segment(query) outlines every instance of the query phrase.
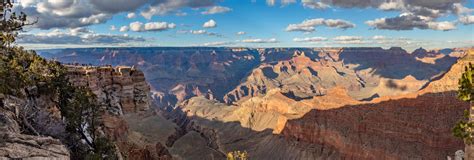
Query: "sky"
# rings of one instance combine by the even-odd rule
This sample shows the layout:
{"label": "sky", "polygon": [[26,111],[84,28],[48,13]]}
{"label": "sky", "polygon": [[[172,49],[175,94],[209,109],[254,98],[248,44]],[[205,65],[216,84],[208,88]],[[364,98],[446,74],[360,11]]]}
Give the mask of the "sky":
{"label": "sky", "polygon": [[31,49],[97,47],[151,47],[168,46],[253,47],[385,47],[399,46],[409,50],[421,47],[430,49],[474,46],[474,2],[459,0],[17,0],[14,10],[26,12],[30,22],[37,21],[34,25],[26,27],[24,32],[20,33],[17,43]]}

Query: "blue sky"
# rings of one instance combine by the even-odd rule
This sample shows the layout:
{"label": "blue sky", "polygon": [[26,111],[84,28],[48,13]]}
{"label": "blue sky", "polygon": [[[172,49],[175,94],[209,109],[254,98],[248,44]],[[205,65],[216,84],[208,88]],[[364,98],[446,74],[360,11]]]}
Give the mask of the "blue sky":
{"label": "blue sky", "polygon": [[[20,36],[19,43],[29,48],[97,47],[146,46],[218,46],[241,47],[345,47],[378,46],[382,47],[399,46],[412,50],[419,47],[430,48],[441,48],[474,46],[474,20],[473,11],[474,5],[472,1],[449,0],[441,0],[435,3],[427,0],[397,0],[387,1],[383,0],[369,4],[357,3],[353,1],[311,0],[285,0],[272,2],[272,0],[139,0],[132,2],[125,0],[75,0],[24,0],[19,2],[16,9],[26,11],[31,17],[38,18],[39,23],[29,28]],[[206,29],[203,24],[212,20],[217,24]],[[114,4],[116,8],[98,3],[107,1]],[[202,14],[213,8],[217,10],[211,14]],[[131,28],[134,22],[138,24],[135,30]],[[135,13],[135,17],[126,17],[131,13]],[[120,31],[123,26],[129,29]],[[293,23],[294,29],[289,29]],[[246,34],[236,34],[243,31]]]}

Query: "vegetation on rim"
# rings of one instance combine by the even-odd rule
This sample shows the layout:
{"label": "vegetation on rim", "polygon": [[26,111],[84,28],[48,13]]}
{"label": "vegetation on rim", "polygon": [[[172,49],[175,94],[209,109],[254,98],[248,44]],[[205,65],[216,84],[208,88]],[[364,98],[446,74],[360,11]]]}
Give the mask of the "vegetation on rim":
{"label": "vegetation on rim", "polygon": [[[71,159],[117,159],[116,155],[115,146],[105,136],[100,134],[99,129],[102,124],[99,120],[100,113],[102,112],[97,105],[95,96],[88,88],[77,87],[73,86],[68,80],[66,74],[66,68],[59,63],[54,61],[49,61],[42,58],[33,51],[27,51],[23,47],[15,45],[15,39],[17,35],[27,23],[27,16],[22,12],[18,14],[12,11],[13,5],[12,0],[2,0],[3,5],[0,23],[0,94],[0,98],[7,96],[12,96],[31,99],[35,96],[31,91],[33,87],[37,95],[50,95],[60,109],[62,118],[65,122],[68,135],[64,143],[66,144],[71,152]],[[26,105],[18,108],[20,112],[18,119],[22,119],[23,133],[28,134],[41,135],[29,123],[28,115],[30,114],[32,105]]]}

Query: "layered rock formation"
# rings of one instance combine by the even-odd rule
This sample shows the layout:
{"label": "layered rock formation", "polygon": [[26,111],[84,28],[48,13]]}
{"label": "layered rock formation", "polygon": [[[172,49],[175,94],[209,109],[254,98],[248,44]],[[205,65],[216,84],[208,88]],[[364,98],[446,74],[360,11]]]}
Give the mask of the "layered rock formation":
{"label": "layered rock formation", "polygon": [[162,142],[151,141],[143,139],[141,133],[135,131],[135,127],[136,123],[129,124],[130,119],[126,117],[134,116],[138,119],[144,119],[146,113],[149,115],[151,103],[150,88],[145,79],[143,72],[132,67],[122,66],[115,67],[107,66],[98,67],[88,66],[68,65],[68,79],[76,86],[81,86],[89,88],[97,97],[97,101],[99,105],[105,112],[101,117],[103,124],[103,129],[106,135],[115,142],[119,149],[123,158],[130,159],[170,159],[171,157],[167,149],[163,146]]}
{"label": "layered rock formation", "polygon": [[345,106],[337,109],[329,110],[312,110],[300,119],[288,121],[282,133],[283,136],[306,142],[324,144],[333,149],[342,157],[353,159],[424,159],[442,159],[447,156],[462,148],[463,142],[452,136],[451,129],[454,125],[463,115],[463,111],[469,109],[469,103],[459,101],[456,96],[457,82],[463,71],[464,66],[473,61],[465,57],[452,66],[449,71],[441,75],[418,92],[400,96],[378,98],[367,104]]}
{"label": "layered rock formation", "polygon": [[148,110],[150,105],[150,101],[149,96],[150,88],[145,80],[144,75],[141,71],[131,67],[121,66],[114,68],[110,66],[100,67],[77,66],[72,65],[68,66],[68,80],[76,86],[81,86],[90,88],[93,93],[97,96],[97,100],[101,107],[110,113],[116,115],[122,115],[125,113],[132,113],[134,112]]}
{"label": "layered rock formation", "polygon": [[[139,146],[148,146],[128,155],[152,156],[156,153],[167,153],[162,148],[166,148],[169,154],[178,159],[223,158],[226,152],[237,150],[246,150],[252,158],[260,159],[443,159],[463,147],[462,142],[452,137],[450,129],[467,108],[467,104],[457,100],[455,94],[457,79],[465,62],[457,60],[466,54],[464,49],[455,49],[448,51],[428,51],[420,49],[410,54],[400,48],[383,49],[379,48],[271,48],[267,49],[217,48],[147,48],[143,49],[71,49],[55,51],[48,51],[47,55],[66,62],[86,62],[135,65],[143,70],[153,89],[156,105],[167,109],[156,114],[124,114],[126,122],[133,125],[129,126],[127,139],[132,140],[134,145],[125,145],[130,151]],[[120,114],[120,109],[110,109],[116,113]],[[164,117],[171,120],[175,123],[171,125]],[[132,107],[131,111],[136,111],[138,107]],[[155,128],[166,128],[166,132]],[[148,134],[149,130],[157,134]],[[176,108],[169,107],[178,104]]]}
{"label": "layered rock formation", "polygon": [[177,103],[195,96],[207,96],[222,100],[222,97],[229,91],[239,84],[241,79],[251,70],[259,64],[259,54],[256,50],[244,49],[218,48],[164,48],[117,48],[77,49],[54,50],[40,51],[40,54],[48,58],[54,58],[66,63],[74,63],[98,65],[105,65],[109,64],[115,66],[120,65],[135,66],[144,72],[147,80],[151,85],[155,102],[161,107],[173,106]]}

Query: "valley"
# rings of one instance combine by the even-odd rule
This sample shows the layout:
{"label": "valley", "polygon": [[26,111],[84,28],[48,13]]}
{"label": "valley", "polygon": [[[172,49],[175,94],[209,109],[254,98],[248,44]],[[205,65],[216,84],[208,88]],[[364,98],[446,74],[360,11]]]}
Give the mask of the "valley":
{"label": "valley", "polygon": [[[118,134],[117,138],[123,138],[122,134],[127,132],[121,148],[139,148],[141,154],[132,154],[138,159],[168,155],[176,159],[225,159],[225,154],[236,150],[247,151],[251,159],[445,159],[464,147],[463,142],[452,136],[451,129],[470,104],[456,100],[457,80],[466,64],[472,61],[466,57],[474,53],[473,48],[456,48],[449,52],[429,51],[420,48],[411,53],[395,46],[389,49],[377,48],[268,48],[255,49],[249,48],[174,47],[152,48],[97,48],[40,50],[39,54],[48,59],[54,59],[66,64],[88,64],[96,66],[131,66],[142,71],[144,78],[132,79],[124,84],[137,83],[135,89],[129,90],[117,100],[115,112],[123,116],[123,125],[109,131]],[[136,105],[126,96],[137,95],[144,101]],[[141,83],[145,80],[150,85],[148,102],[143,96],[149,90]],[[124,125],[127,131],[118,133]],[[104,92],[98,90],[98,95]]]}

